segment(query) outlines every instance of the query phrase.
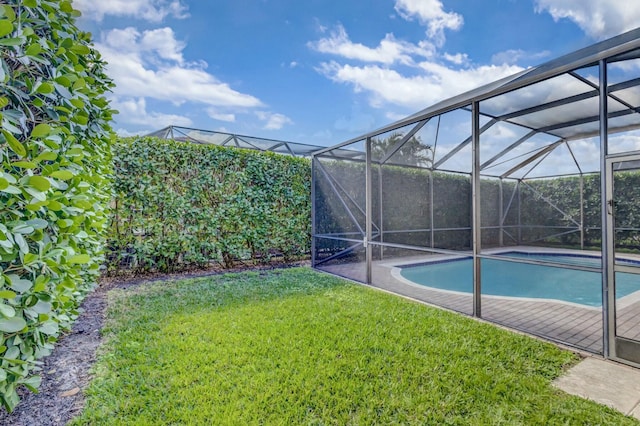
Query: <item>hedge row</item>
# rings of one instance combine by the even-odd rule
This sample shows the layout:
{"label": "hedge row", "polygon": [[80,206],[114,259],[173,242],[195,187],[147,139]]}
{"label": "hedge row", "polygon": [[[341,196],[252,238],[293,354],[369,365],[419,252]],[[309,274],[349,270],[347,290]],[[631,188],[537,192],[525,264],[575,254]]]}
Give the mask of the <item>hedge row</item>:
{"label": "hedge row", "polygon": [[[471,228],[470,204],[471,196],[471,184],[468,176],[436,172],[432,173],[422,169],[386,165],[381,168],[372,168],[372,204],[373,232],[377,235],[379,227],[384,230],[384,242],[421,246],[430,246],[431,231],[431,187],[433,187],[433,226],[440,229]],[[316,233],[321,234],[332,234],[362,240],[360,230],[365,230],[365,176],[363,163],[316,159]],[[435,231],[434,242],[435,247],[454,249],[469,249],[471,244],[471,230],[455,231]],[[323,250],[328,250],[333,244],[325,240],[322,245]],[[334,242],[337,251],[343,246],[340,242]]]}
{"label": "hedge row", "polygon": [[112,206],[112,218],[107,246],[107,263],[110,272],[123,270],[137,273],[151,271],[170,272],[209,265],[213,261],[230,268],[238,260],[259,260],[267,263],[274,254],[281,254],[288,260],[308,253],[310,241],[310,165],[308,160],[261,152],[148,138],[123,139],[114,146],[115,196]]}
{"label": "hedge row", "polygon": [[98,53],[91,47],[89,35],[78,30],[74,23],[79,14],[68,1],[40,0],[7,0],[0,7],[0,151],[2,166],[0,173],[0,401],[10,412],[20,400],[15,389],[21,384],[34,391],[41,379],[33,375],[38,359],[48,354],[61,330],[68,329],[83,296],[91,289],[103,260],[102,251],[108,219],[106,209],[110,196],[109,178],[110,173],[111,111],[103,94],[113,85],[103,72],[103,64]]}
{"label": "hedge row", "polygon": [[[597,173],[581,177],[528,180],[518,186],[514,180],[503,180],[502,186],[497,179],[481,178],[482,243],[484,247],[500,246],[500,217],[503,216],[503,245],[539,244],[581,247],[581,243],[588,247],[599,247],[601,238],[600,177]],[[431,216],[432,204],[430,191],[433,186],[433,227],[448,230],[436,231],[434,236],[434,247],[454,250],[471,248],[471,182],[468,176],[450,173],[432,172],[422,169],[384,166],[372,168],[372,213],[374,235],[380,226],[384,231],[384,241],[409,245],[429,246],[431,237]],[[316,160],[316,219],[317,233],[360,239],[365,228],[365,176],[363,163],[320,158]],[[615,181],[616,217],[618,227],[633,227],[640,215],[640,172],[617,172]],[[636,231],[618,231],[616,235],[618,245],[631,250],[639,245]],[[316,253],[321,257],[340,251],[345,245],[341,242],[327,239],[319,247],[325,253]],[[580,242],[581,232],[566,232],[577,227],[583,214],[584,242]]]}

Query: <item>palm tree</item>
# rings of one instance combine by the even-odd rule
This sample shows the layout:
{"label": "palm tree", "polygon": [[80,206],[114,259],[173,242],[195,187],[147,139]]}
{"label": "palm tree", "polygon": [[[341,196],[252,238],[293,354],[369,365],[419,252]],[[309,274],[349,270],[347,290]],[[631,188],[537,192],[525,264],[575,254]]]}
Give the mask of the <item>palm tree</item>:
{"label": "palm tree", "polygon": [[431,168],[433,164],[433,150],[431,145],[424,144],[421,140],[419,136],[413,136],[399,147],[398,145],[405,135],[399,133],[392,133],[389,137],[382,139],[372,139],[372,157],[378,161],[382,161],[390,154],[390,158],[385,162],[388,164],[408,165],[417,166],[425,168]]}

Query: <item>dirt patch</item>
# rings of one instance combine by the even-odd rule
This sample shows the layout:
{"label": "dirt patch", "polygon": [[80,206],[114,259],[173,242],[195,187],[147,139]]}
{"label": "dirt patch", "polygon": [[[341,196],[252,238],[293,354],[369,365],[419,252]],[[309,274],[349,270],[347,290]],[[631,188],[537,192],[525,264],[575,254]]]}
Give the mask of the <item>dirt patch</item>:
{"label": "dirt patch", "polygon": [[103,326],[107,304],[106,293],[113,288],[129,288],[153,281],[203,277],[230,272],[237,272],[249,270],[258,270],[262,271],[307,265],[309,261],[286,264],[271,265],[262,267],[240,268],[229,270],[209,270],[179,274],[162,275],[158,274],[126,279],[118,278],[108,278],[103,280],[98,288],[86,297],[81,306],[82,312],[73,325],[71,332],[61,337],[51,355],[43,360],[44,364],[40,373],[42,380],[38,395],[23,389],[19,390],[21,401],[13,413],[9,414],[0,407],[0,425],[13,426],[53,426],[64,425],[81,412],[84,405],[84,391],[91,379],[90,370],[96,359],[96,351],[101,343],[101,330]]}
{"label": "dirt patch", "polygon": [[64,425],[82,409],[84,400],[82,392],[90,381],[89,370],[95,361],[96,351],[101,341],[100,333],[104,320],[104,313],[106,306],[106,289],[99,288],[86,297],[81,306],[83,311],[75,322],[70,333],[61,337],[51,355],[45,358],[41,373],[42,381],[38,394],[34,394],[24,389],[20,389],[21,401],[14,412],[9,415],[4,409],[0,409],[0,425],[38,425],[43,426]]}

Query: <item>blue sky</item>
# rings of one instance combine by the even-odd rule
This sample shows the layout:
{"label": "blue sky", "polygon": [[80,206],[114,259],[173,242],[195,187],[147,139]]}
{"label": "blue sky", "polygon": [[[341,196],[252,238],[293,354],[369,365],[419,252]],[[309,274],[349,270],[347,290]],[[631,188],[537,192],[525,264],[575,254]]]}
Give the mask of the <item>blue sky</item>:
{"label": "blue sky", "polygon": [[418,111],[438,101],[633,28],[640,22],[640,2],[615,0],[357,0],[199,0],[74,0],[74,6],[84,12],[78,26],[93,33],[95,44],[109,63],[108,72],[118,86],[110,96],[113,107],[121,112],[113,128],[123,135],[147,133],[171,124],[328,146],[338,143]]}

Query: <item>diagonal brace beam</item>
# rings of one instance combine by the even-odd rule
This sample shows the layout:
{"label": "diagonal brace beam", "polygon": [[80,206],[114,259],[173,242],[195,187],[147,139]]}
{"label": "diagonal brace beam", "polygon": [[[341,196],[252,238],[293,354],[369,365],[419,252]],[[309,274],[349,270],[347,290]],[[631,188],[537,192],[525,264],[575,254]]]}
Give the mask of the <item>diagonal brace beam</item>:
{"label": "diagonal brace beam", "polygon": [[549,153],[559,146],[564,142],[564,139],[561,139],[549,145],[532,156],[526,159],[499,177],[504,178],[509,176],[521,168],[526,166],[541,157]]}
{"label": "diagonal brace beam", "polygon": [[[472,136],[470,136],[462,142],[457,146],[445,155],[444,157],[434,164],[433,169],[436,169],[444,163],[469,144],[472,140]],[[479,133],[480,135],[499,121],[497,119],[493,119],[480,128]]]}
{"label": "diagonal brace beam", "polygon": [[579,229],[581,225],[568,214],[561,209],[554,203],[534,188],[525,182],[523,181],[522,183],[549,205],[559,212],[565,217],[569,219],[572,223],[573,222]]}
{"label": "diagonal brace beam", "polygon": [[503,156],[538,133],[534,130],[525,135],[490,159],[485,162],[481,165],[481,170],[483,170]]}

